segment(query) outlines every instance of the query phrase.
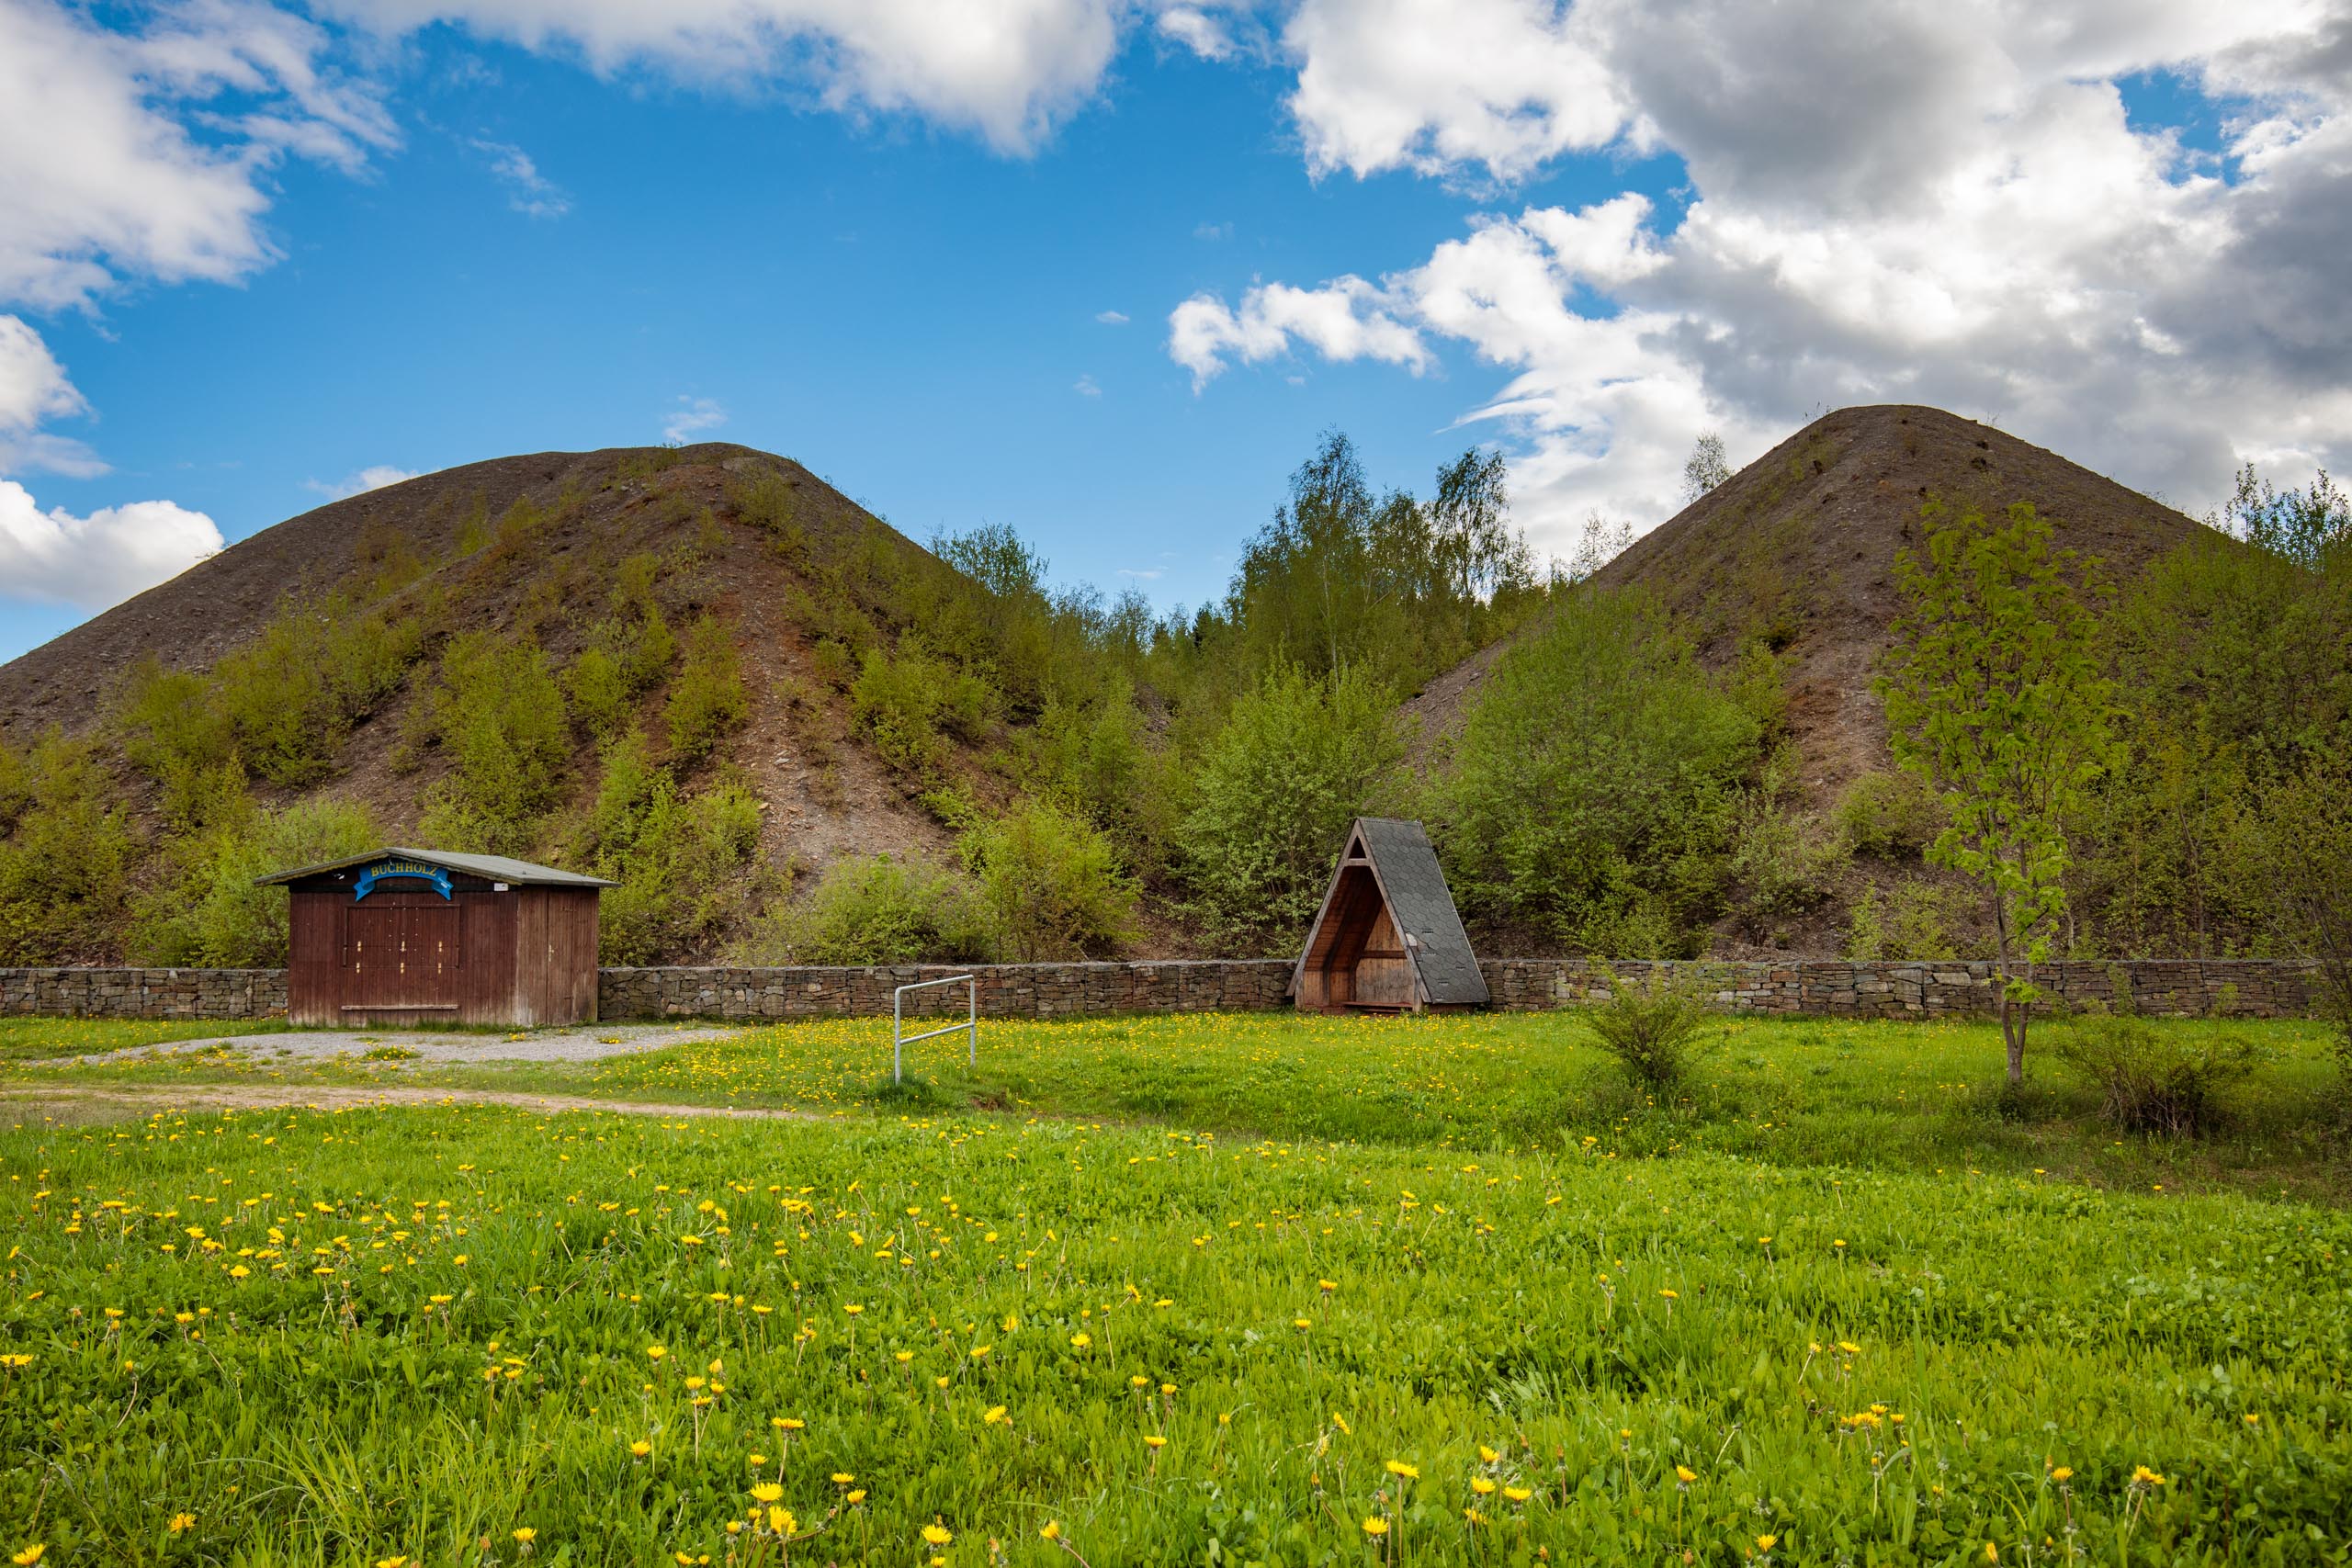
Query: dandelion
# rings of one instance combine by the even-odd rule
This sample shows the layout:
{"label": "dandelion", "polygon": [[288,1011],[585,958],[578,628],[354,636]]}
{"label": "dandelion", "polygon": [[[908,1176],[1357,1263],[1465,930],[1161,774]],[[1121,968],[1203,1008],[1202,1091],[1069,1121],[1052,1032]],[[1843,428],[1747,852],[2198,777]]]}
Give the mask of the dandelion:
{"label": "dandelion", "polygon": [[11,1562],[19,1568],[29,1568],[41,1560],[46,1551],[45,1543],[36,1542],[28,1545],[12,1555]]}
{"label": "dandelion", "polygon": [[1092,1343],[1091,1336],[1084,1332],[1080,1332],[1070,1337],[1070,1344],[1076,1349],[1082,1351],[1088,1348]]}
{"label": "dandelion", "polygon": [[1390,1524],[1385,1517],[1374,1516],[1366,1517],[1362,1526],[1364,1534],[1376,1539],[1387,1535],[1390,1529]]}
{"label": "dandelion", "polygon": [[1984,1543],[1984,1560],[1988,1563],[1995,1563],[1998,1562],[1998,1554],[1997,1548],[1995,1542],[1988,1540]]}
{"label": "dandelion", "polygon": [[196,1524],[196,1517],[192,1513],[180,1512],[173,1515],[167,1522],[166,1528],[169,1532],[175,1535],[191,1529]]}
{"label": "dandelion", "polygon": [[665,1348],[658,1344],[647,1347],[646,1353],[651,1360],[658,1362],[663,1359],[668,1353]]}
{"label": "dandelion", "polygon": [[771,1533],[780,1536],[789,1536],[797,1533],[797,1519],[791,1512],[779,1506],[772,1506],[768,1510],[767,1522]]}
{"label": "dandelion", "polygon": [[1420,1476],[1417,1466],[1408,1462],[1395,1460],[1385,1461],[1385,1469],[1391,1474],[1404,1480],[1417,1480]]}
{"label": "dandelion", "polygon": [[1510,1501],[1515,1504],[1523,1504],[1532,1498],[1532,1489],[1521,1486],[1505,1486],[1502,1495]]}
{"label": "dandelion", "polygon": [[531,1527],[518,1527],[512,1530],[512,1537],[526,1556],[531,1553],[536,1537],[536,1529]]}
{"label": "dandelion", "polygon": [[1757,1544],[1759,1551],[1769,1553],[1777,1543],[1779,1539],[1777,1534],[1760,1534],[1757,1539]]}
{"label": "dandelion", "polygon": [[1482,1496],[1490,1495],[1498,1489],[1498,1483],[1491,1478],[1482,1476],[1472,1478],[1470,1484],[1473,1492]]}
{"label": "dandelion", "polygon": [[1307,1330],[1312,1326],[1309,1319],[1302,1316],[1295,1319],[1293,1326],[1301,1330]]}
{"label": "dandelion", "polygon": [[1155,1452],[1165,1446],[1168,1440],[1163,1435],[1146,1435],[1144,1441]]}
{"label": "dandelion", "polygon": [[2130,1485],[2136,1488],[2151,1488],[2166,1484],[2166,1478],[2143,1464],[2135,1466]]}
{"label": "dandelion", "polygon": [[863,1487],[852,1490],[846,1494],[844,1501],[849,1505],[854,1506],[862,1504],[868,1494]]}
{"label": "dandelion", "polygon": [[763,1483],[751,1487],[751,1495],[755,1501],[764,1505],[780,1502],[783,1491],[781,1484],[774,1483]]}
{"label": "dandelion", "polygon": [[1687,1487],[1698,1479],[1697,1473],[1687,1467],[1678,1463],[1675,1468],[1679,1486]]}
{"label": "dandelion", "polygon": [[1059,1540],[1061,1534],[1061,1528],[1057,1520],[1049,1520],[1040,1528],[1039,1534],[1042,1539],[1050,1542]]}
{"label": "dandelion", "polygon": [[636,1458],[641,1460],[649,1456],[651,1450],[651,1444],[642,1438],[631,1442],[628,1446],[630,1453]]}
{"label": "dandelion", "polygon": [[1494,1464],[1499,1461],[1500,1456],[1498,1451],[1482,1443],[1477,1446],[1477,1453],[1482,1463]]}
{"label": "dandelion", "polygon": [[954,1538],[951,1532],[938,1522],[922,1527],[921,1534],[924,1541],[935,1548],[944,1547],[951,1543]]}
{"label": "dandelion", "polygon": [[848,1486],[854,1479],[854,1474],[849,1472],[833,1472],[831,1477],[832,1483],[839,1486]]}

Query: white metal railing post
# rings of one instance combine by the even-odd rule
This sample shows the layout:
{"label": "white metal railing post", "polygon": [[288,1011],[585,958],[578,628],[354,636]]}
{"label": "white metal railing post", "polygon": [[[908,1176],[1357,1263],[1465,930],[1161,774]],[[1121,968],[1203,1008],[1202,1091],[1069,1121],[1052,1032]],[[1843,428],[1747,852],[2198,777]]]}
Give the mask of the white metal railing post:
{"label": "white metal railing post", "polygon": [[[973,973],[910,983],[893,988],[893,1084],[903,1082],[903,1045],[959,1031],[967,1032],[969,1038],[968,1060],[973,1067],[977,1067],[977,976]],[[949,1025],[910,1036],[903,1034],[903,998],[906,992],[963,982],[967,986],[967,1020],[965,1025]]]}

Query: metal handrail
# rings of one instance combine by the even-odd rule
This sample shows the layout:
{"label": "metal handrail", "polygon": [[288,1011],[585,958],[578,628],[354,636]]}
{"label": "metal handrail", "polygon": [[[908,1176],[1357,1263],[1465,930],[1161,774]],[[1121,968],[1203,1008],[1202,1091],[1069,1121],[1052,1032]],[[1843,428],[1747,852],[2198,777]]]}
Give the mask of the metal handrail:
{"label": "metal handrail", "polygon": [[[903,985],[895,988],[893,998],[893,1084],[902,1082],[902,1048],[904,1044],[915,1043],[962,1030],[969,1033],[969,1063],[977,1067],[977,984],[975,975],[966,974]],[[967,987],[967,1021],[962,1025],[952,1024],[910,1036],[903,1035],[903,996],[910,991],[964,982]]]}

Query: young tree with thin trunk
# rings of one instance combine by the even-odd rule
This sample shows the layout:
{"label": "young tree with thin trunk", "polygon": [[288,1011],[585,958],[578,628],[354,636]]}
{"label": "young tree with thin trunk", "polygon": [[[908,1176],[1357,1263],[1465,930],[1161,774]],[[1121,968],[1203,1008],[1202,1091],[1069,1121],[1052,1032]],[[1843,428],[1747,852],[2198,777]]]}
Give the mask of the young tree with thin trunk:
{"label": "young tree with thin trunk", "polygon": [[1926,559],[1906,549],[1897,556],[1896,579],[1907,604],[1877,689],[1885,704],[1895,760],[1928,777],[1950,808],[1950,823],[1926,852],[1929,861],[1962,871],[1987,890],[1997,943],[2001,1023],[2011,1086],[2022,1084],[2027,1032],[2034,1001],[2033,966],[2047,961],[2065,921],[2066,822],[2110,757],[2111,692],[2093,648],[2095,615],[2075,585],[2075,552],[2052,550],[2050,523],[2021,502],[1996,524],[1973,506],[1953,520],[1941,502],[1930,502],[1921,513],[1929,535]]}

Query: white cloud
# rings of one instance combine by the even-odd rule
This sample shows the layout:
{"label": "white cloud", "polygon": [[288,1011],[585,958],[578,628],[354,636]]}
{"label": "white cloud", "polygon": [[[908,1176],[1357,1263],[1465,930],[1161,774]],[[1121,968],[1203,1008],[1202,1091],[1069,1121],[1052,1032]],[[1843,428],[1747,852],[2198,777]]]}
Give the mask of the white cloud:
{"label": "white cloud", "polygon": [[801,92],[824,107],[854,114],[909,113],[976,132],[999,150],[1023,153],[1037,146],[1057,122],[1092,97],[1117,46],[1125,0],[669,0],[656,6],[640,0],[323,0],[327,12],[397,37],[444,21],[539,52],[573,55],[605,74],[647,64],[683,79],[752,88],[773,83]]}
{"label": "white cloud", "polygon": [[106,465],[80,443],[39,430],[46,419],[73,416],[86,412],[85,402],[39,334],[18,317],[0,314],[0,468],[19,471],[44,469],[85,478],[106,471]]}
{"label": "white cloud", "polygon": [[1351,275],[1310,290],[1280,284],[1252,286],[1236,310],[1211,294],[1195,295],[1170,313],[1170,355],[1192,372],[1196,391],[1224,369],[1228,359],[1253,364],[1288,352],[1294,339],[1334,360],[1367,358],[1402,365],[1418,376],[1430,364],[1430,355],[1417,329],[1396,319],[1389,294]]}
{"label": "white cloud", "polygon": [[1230,221],[1216,222],[1204,220],[1195,225],[1192,236],[1197,240],[1209,243],[1220,242],[1231,238],[1233,231],[1233,226]]}
{"label": "white cloud", "polygon": [[1299,64],[1292,105],[1311,167],[1318,173],[1344,169],[1361,176],[1400,166],[1434,174],[1476,163],[1501,178],[1517,177],[1564,150],[1604,147],[1626,129],[1627,112],[1618,84],[1599,51],[1587,6],[1571,9],[1543,0],[1304,0],[1283,32],[1282,46]]}
{"label": "white cloud", "polygon": [[151,12],[141,33],[105,31],[51,0],[10,0],[0,7],[0,299],[50,309],[85,305],[123,278],[234,280],[267,264],[277,253],[261,222],[270,201],[262,182],[267,169],[287,152],[352,171],[399,137],[373,91],[343,81],[319,64],[328,39],[313,23],[249,0],[185,0]]}
{"label": "white cloud", "polygon": [[305,487],[334,500],[345,499],[418,477],[419,471],[407,470],[390,465],[375,465],[361,468],[339,481],[305,480]]}
{"label": "white cloud", "polygon": [[1165,569],[1156,567],[1148,569],[1116,569],[1115,575],[1124,578],[1143,581],[1151,581],[1160,579],[1165,573]]}
{"label": "white cloud", "polygon": [[[1854,8],[1835,0],[1667,6],[1595,0],[1569,8],[1532,0],[1304,0],[1283,36],[1299,71],[1293,105],[1310,166],[1367,175],[1396,167],[1494,187],[1570,151],[1665,150],[1684,162],[1690,202],[1678,220],[1633,192],[1575,210],[1544,205],[1487,216],[1376,284],[1348,275],[1317,288],[1253,284],[1237,310],[1200,294],[1170,311],[1169,353],[1202,384],[1229,366],[1308,349],[1333,359],[1386,358],[1419,372],[1447,344],[1505,374],[1493,397],[1464,412],[1510,433],[1520,513],[1546,540],[1566,545],[1595,507],[1647,524],[1672,511],[1679,465],[1699,430],[1717,428],[1742,459],[1817,408],[1868,401],[1927,400],[1980,417],[2191,507],[2218,496],[2241,455],[2291,467],[2352,458],[2352,301],[2341,286],[2352,214],[2352,14],[2300,0],[2230,6],[2098,0],[2059,9],[2000,0]],[[2131,120],[2118,79],[2154,69],[2245,97],[2208,110],[2223,125],[2220,156],[2188,151],[2177,132]]]}
{"label": "white cloud", "polygon": [[1202,60],[1222,62],[1235,53],[1235,43],[1224,22],[1201,6],[1179,4],[1162,10],[1156,18],[1156,29],[1164,37],[1182,45]]}
{"label": "white cloud", "polygon": [[1091,374],[1082,374],[1073,385],[1073,389],[1080,395],[1090,399],[1098,399],[1102,395],[1102,391]]}
{"label": "white cloud", "polygon": [[491,172],[508,186],[511,209],[535,219],[549,219],[564,216],[571,208],[568,194],[540,173],[534,159],[518,145],[475,138],[470,145],[492,158]]}
{"label": "white cloud", "polygon": [[14,598],[67,603],[92,611],[101,610],[172,577],[222,547],[223,538],[210,517],[162,500],[100,509],[83,518],[58,508],[43,513],[28,491],[13,480],[0,479],[0,592]]}
{"label": "white cloud", "polygon": [[663,440],[672,443],[681,443],[695,434],[723,425],[729,415],[717,400],[682,396],[677,400],[679,407],[668,415],[662,426]]}
{"label": "white cloud", "polygon": [[1130,319],[1126,314],[1114,310],[1106,310],[1097,313],[1094,319],[1098,323],[1109,325],[1124,325],[1128,323]]}

